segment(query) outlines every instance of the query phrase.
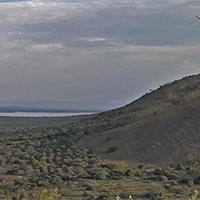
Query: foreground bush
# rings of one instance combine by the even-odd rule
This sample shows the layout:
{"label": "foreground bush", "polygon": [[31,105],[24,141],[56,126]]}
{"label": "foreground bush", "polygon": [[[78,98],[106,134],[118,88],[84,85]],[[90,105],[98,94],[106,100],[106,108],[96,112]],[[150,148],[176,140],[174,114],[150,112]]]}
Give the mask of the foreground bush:
{"label": "foreground bush", "polygon": [[56,187],[55,189],[51,189],[51,190],[44,189],[41,191],[33,194],[34,200],[55,200],[60,199],[61,195],[59,193],[58,195],[58,190]]}
{"label": "foreground bush", "polygon": [[197,196],[198,192],[199,191],[195,190],[193,195],[190,196],[192,197],[188,200],[193,200],[197,199]]}

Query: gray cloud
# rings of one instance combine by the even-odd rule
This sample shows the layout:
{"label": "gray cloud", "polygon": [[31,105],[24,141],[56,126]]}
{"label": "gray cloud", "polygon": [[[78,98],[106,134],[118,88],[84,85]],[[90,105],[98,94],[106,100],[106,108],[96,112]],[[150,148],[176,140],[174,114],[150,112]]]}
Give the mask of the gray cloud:
{"label": "gray cloud", "polygon": [[124,104],[133,100],[146,92],[150,89],[154,89],[165,83],[184,76],[199,72],[199,62],[200,44],[199,40],[200,28],[200,22],[193,16],[198,13],[200,3],[193,1],[152,1],[148,0],[138,1],[111,1],[75,1],[51,1],[33,0],[35,1],[8,2],[0,3],[0,23],[1,27],[0,34],[0,100],[15,99],[41,99],[75,101],[94,102],[111,102]]}
{"label": "gray cloud", "polygon": [[31,1],[14,2],[6,3],[1,3],[0,12],[0,18],[1,16],[0,24],[3,25],[14,25],[29,24],[46,23],[53,22],[64,19],[65,20],[69,20],[73,18],[83,17],[83,15],[88,15],[87,12],[89,8],[91,12],[91,10],[90,5],[86,3],[82,2],[83,3],[63,3],[59,2],[43,1],[37,1]]}
{"label": "gray cloud", "polygon": [[[59,3],[51,2],[46,5],[43,1],[42,11],[40,11],[40,5],[33,9],[29,4],[24,7],[30,15],[25,17],[26,23],[19,17],[13,17],[17,21],[23,22],[22,30],[27,33],[27,36],[32,37],[40,41],[59,40],[63,42],[73,43],[72,39],[78,39],[81,37],[91,37],[110,38],[116,41],[124,42],[128,44],[141,45],[163,45],[186,44],[192,41],[197,41],[199,32],[198,27],[198,23],[194,18],[194,13],[196,12],[195,3],[191,2],[177,2],[180,4],[170,3],[155,5],[148,1],[143,1],[139,3],[122,1],[104,6],[98,4],[86,3],[77,3],[74,5],[70,5],[74,3]],[[32,15],[37,17],[31,18]],[[36,3],[39,5],[40,1]]]}

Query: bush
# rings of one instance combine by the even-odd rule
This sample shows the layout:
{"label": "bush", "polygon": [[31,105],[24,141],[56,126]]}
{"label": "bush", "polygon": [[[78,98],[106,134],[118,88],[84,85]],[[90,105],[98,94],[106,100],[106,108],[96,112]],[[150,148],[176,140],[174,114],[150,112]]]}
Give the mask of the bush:
{"label": "bush", "polygon": [[109,147],[107,151],[109,153],[115,152],[117,148],[114,146],[110,147]]}
{"label": "bush", "polygon": [[53,179],[51,183],[54,185],[58,185],[62,184],[62,179],[60,177],[57,177],[53,178]]}
{"label": "bush", "polygon": [[168,181],[168,178],[165,176],[161,175],[160,177],[159,175],[159,180],[162,181]]}
{"label": "bush", "polygon": [[17,199],[18,200],[28,199],[28,196],[26,190],[22,189],[21,188],[18,192]]}
{"label": "bush", "polygon": [[180,182],[184,184],[188,184],[191,179],[192,178],[183,178],[183,180],[182,178]]}
{"label": "bush", "polygon": [[56,187],[55,189],[51,189],[47,190],[48,189],[43,189],[40,191],[33,194],[34,200],[55,200],[60,199],[61,195],[59,193],[58,195],[58,190]]}
{"label": "bush", "polygon": [[161,186],[155,186],[157,187],[152,187],[148,192],[146,195],[149,199],[163,199],[165,195],[164,191],[166,190]]}
{"label": "bush", "polygon": [[178,170],[184,170],[185,168],[183,165],[179,164],[178,164],[175,169]]}
{"label": "bush", "polygon": [[10,170],[7,170],[7,174],[14,174],[18,172],[18,169],[14,168]]}
{"label": "bush", "polygon": [[166,176],[169,180],[176,179],[178,178],[177,172],[175,171],[165,169],[159,168],[157,169],[155,169],[155,175],[162,175]]}
{"label": "bush", "polygon": [[93,185],[89,184],[86,186],[86,190],[93,191],[94,189]]}
{"label": "bush", "polygon": [[41,181],[38,181],[37,185],[40,187],[46,187],[48,185],[45,181],[39,180]]}

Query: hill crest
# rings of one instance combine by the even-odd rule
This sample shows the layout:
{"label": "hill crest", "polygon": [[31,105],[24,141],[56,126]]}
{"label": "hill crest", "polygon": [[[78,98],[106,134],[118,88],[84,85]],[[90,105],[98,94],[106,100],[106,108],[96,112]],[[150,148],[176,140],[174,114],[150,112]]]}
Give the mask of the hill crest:
{"label": "hill crest", "polygon": [[157,89],[148,93],[131,103],[123,107],[108,111],[100,114],[94,118],[87,121],[89,127],[93,126],[92,130],[89,130],[88,133],[77,142],[78,147],[82,149],[90,149],[99,156],[104,159],[119,160],[128,160],[137,162],[160,163],[186,161],[200,158],[198,151],[200,147],[200,92],[200,75],[193,75],[164,85]]}

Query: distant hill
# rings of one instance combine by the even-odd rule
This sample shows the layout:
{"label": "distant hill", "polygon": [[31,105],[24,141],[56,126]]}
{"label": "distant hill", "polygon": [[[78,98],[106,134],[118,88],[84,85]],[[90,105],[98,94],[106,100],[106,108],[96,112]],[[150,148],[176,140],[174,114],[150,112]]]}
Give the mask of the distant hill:
{"label": "distant hill", "polygon": [[99,110],[89,110],[85,109],[85,111],[83,108],[79,110],[77,109],[61,109],[41,108],[24,107],[10,106],[6,106],[4,107],[0,107],[0,113],[7,113],[24,112],[29,112],[33,113],[37,112],[38,113],[42,112],[47,113],[78,113],[83,112],[87,113],[92,112],[99,112]]}
{"label": "distant hill", "polygon": [[33,101],[27,100],[9,100],[5,101],[0,101],[0,112],[102,112],[109,109],[114,108],[119,106],[118,104],[106,103],[96,103],[76,102],[59,101],[41,100],[31,100]]}
{"label": "distant hill", "polygon": [[200,159],[199,149],[200,151],[200,75],[193,75],[164,85],[155,90],[150,92],[133,102],[123,107],[99,114],[94,118],[82,122],[82,126],[85,125],[85,136],[78,140],[77,144],[80,149],[89,149],[104,159],[119,160],[127,160],[145,163],[160,163],[179,162],[197,159]]}

